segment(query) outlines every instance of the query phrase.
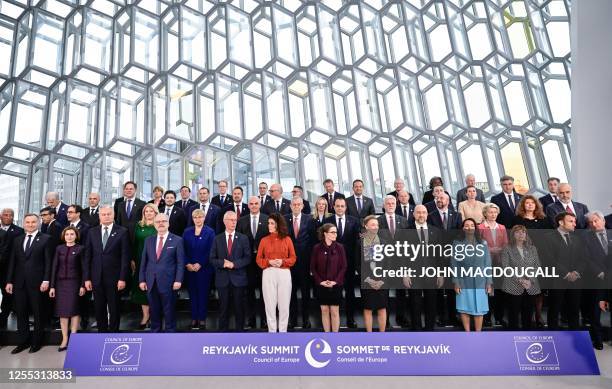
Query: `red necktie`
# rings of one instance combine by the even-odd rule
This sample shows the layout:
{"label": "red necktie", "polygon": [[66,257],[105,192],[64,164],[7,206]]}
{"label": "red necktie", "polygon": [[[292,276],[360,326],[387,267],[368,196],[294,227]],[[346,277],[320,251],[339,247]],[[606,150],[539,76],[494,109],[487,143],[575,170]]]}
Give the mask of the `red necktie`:
{"label": "red necktie", "polygon": [[233,243],[232,238],[232,234],[229,234],[227,246],[228,250],[228,258],[231,255]]}
{"label": "red necktie", "polygon": [[156,259],[158,262],[163,248],[163,238],[161,235],[159,238],[158,246],[157,244],[156,257]]}
{"label": "red necktie", "polygon": [[240,208],[242,208],[238,205],[236,205],[236,210],[237,218],[240,218]]}
{"label": "red necktie", "polygon": [[293,225],[294,233],[294,237],[297,239],[299,232],[299,227],[298,218],[294,218]]}
{"label": "red necktie", "polygon": [[569,206],[568,204],[566,207],[566,212],[573,215],[574,214],[572,210]]}

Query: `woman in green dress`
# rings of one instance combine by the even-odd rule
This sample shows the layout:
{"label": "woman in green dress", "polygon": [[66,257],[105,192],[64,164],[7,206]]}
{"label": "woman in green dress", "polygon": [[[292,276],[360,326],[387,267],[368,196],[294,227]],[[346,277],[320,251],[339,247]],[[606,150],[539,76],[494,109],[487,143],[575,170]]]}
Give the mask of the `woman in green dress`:
{"label": "woman in green dress", "polygon": [[149,320],[149,308],[147,294],[139,288],[139,273],[142,254],[146,238],[156,234],[156,230],[154,226],[154,218],[159,212],[158,207],[151,203],[147,203],[143,208],[141,221],[134,225],[133,238],[133,248],[131,264],[132,274],[131,297],[131,301],[135,304],[141,305],[143,315],[139,327],[142,331],[145,329]]}

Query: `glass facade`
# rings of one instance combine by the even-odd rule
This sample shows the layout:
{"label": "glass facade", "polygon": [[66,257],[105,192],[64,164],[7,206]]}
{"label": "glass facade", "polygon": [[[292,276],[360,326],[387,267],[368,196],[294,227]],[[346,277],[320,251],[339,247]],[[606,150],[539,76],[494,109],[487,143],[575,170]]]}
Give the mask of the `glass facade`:
{"label": "glass facade", "polygon": [[84,0],[0,0],[0,165],[0,204],[16,208],[19,214],[40,208],[46,190],[58,190],[65,202],[85,203],[89,191],[101,192],[104,203],[120,195],[122,182],[133,178],[139,185],[140,197],[148,199],[155,184],[174,190],[184,183],[192,187],[211,186],[222,179],[244,186],[247,194],[255,193],[258,181],[302,184],[310,201],[323,191],[322,180],[333,178],[341,192],[349,193],[352,179],[362,178],[378,207],[398,176],[405,179],[408,189],[419,199],[431,176],[440,175],[451,193],[463,186],[463,175],[472,172],[487,195],[499,190],[499,177],[505,173],[513,175],[520,191],[544,191],[547,176],[568,177],[570,162],[570,91],[569,0],[414,0],[324,1]]}

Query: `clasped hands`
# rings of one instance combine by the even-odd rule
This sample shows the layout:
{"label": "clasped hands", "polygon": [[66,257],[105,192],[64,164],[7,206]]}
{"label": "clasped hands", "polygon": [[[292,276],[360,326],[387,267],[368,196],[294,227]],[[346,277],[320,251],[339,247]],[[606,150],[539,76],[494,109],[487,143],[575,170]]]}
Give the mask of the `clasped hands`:
{"label": "clasped hands", "polygon": [[282,266],[283,262],[283,260],[281,259],[269,259],[268,262],[271,267],[274,267],[279,268]]}

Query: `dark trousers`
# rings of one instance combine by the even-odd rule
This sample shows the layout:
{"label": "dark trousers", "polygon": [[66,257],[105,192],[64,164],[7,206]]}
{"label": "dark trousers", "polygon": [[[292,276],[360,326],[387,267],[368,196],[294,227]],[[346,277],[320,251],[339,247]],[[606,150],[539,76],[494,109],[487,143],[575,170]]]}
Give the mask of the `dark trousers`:
{"label": "dark trousers", "polygon": [[494,296],[488,296],[488,303],[490,308],[489,312],[485,316],[485,320],[491,320],[491,316],[497,321],[503,321],[505,315],[506,307],[506,301],[505,292],[500,289],[494,289]]}
{"label": "dark trousers", "polygon": [[13,309],[13,295],[6,292],[4,287],[6,283],[3,283],[1,288],[2,297],[2,301],[0,307],[0,328],[6,327],[9,314]]}
{"label": "dark trousers", "polygon": [[291,267],[291,273],[292,285],[290,307],[290,323],[294,323],[297,322],[298,312],[298,306],[297,291],[299,290],[301,294],[301,310],[303,323],[307,321],[309,317],[309,314],[311,287],[312,282],[308,270],[304,267]]}
{"label": "dark trousers", "polygon": [[165,323],[165,332],[176,332],[175,306],[176,298],[175,293],[172,289],[172,284],[160,288],[159,283],[155,280],[152,286],[148,287],[147,294],[150,308],[151,326],[151,332],[161,332],[162,328],[162,313]]}
{"label": "dark trousers", "polygon": [[230,302],[230,297],[233,301],[235,320],[235,327],[237,331],[243,331],[244,327],[244,299],[245,287],[237,287],[230,284],[230,285],[223,287],[217,287],[219,296],[220,308],[219,331],[229,331]]}
{"label": "dark trousers", "polygon": [[[266,322],[265,312],[262,289],[262,270],[256,263],[254,256],[251,263],[247,267],[247,271],[248,285],[246,289],[246,298],[247,302],[246,307],[247,316],[250,324],[256,326],[256,317],[259,316],[262,324]],[[259,291],[259,298],[257,298],[257,291]]]}
{"label": "dark trousers", "polygon": [[[508,325],[510,330],[519,330],[519,314],[520,316],[521,328],[524,330],[528,330],[532,328],[532,315],[535,310],[536,296],[528,294],[526,290],[520,295],[516,295],[506,294],[506,299],[508,307]],[[497,289],[494,293],[498,293]]]}
{"label": "dark trousers", "polygon": [[441,321],[450,324],[456,323],[456,294],[454,289],[436,289],[437,299],[437,310]]}
{"label": "dark trousers", "polygon": [[[419,331],[423,329],[430,331],[434,330],[436,319],[436,301],[438,297],[438,289],[411,289],[408,291],[409,297],[409,302],[411,313],[411,329],[414,330]],[[423,311],[425,314],[425,327],[422,326],[422,319]]]}
{"label": "dark trousers", "polygon": [[88,323],[91,310],[91,304],[92,292],[87,292],[83,296],[79,297],[79,311],[81,318],[81,323],[82,327],[86,327]]}
{"label": "dark trousers", "polygon": [[191,313],[192,320],[205,321],[207,316],[209,294],[211,283],[213,273],[214,275],[214,270],[209,266],[203,267],[197,272],[193,272],[185,271],[185,281],[186,281],[189,294]]}
{"label": "dark trousers", "polygon": [[584,296],[583,301],[586,300],[587,305],[590,311],[589,315],[591,323],[590,332],[591,338],[594,343],[601,343],[603,340],[603,331],[601,323],[601,310],[599,306],[599,290],[594,289],[582,290]]}
{"label": "dark trousers", "polygon": [[352,263],[352,260],[349,260],[349,264],[346,271],[344,284],[343,286],[345,294],[345,312],[347,321],[354,321],[355,303],[355,270],[354,263]]}
{"label": "dark trousers", "polygon": [[406,326],[408,321],[407,319],[407,315],[408,297],[406,289],[395,289],[395,307],[396,323],[401,326]]}
{"label": "dark trousers", "polygon": [[118,332],[120,323],[120,294],[117,288],[117,281],[110,281],[102,280],[100,284],[93,287],[95,314],[98,328],[98,332]]}
{"label": "dark trousers", "polygon": [[[30,343],[34,346],[38,346],[42,344],[44,329],[44,309],[45,311],[43,300],[44,296],[37,287],[20,287],[13,290],[14,296],[15,310],[17,314],[18,336],[18,343],[21,345],[26,345]],[[34,332],[32,337],[30,331],[29,319],[30,311],[33,315],[34,321]]]}
{"label": "dark trousers", "polygon": [[561,311],[565,308],[567,312],[567,316],[568,326],[570,330],[575,330],[579,329],[579,314],[581,298],[581,291],[578,289],[549,289],[549,308],[547,317],[548,327],[549,330],[559,330],[559,316]]}

